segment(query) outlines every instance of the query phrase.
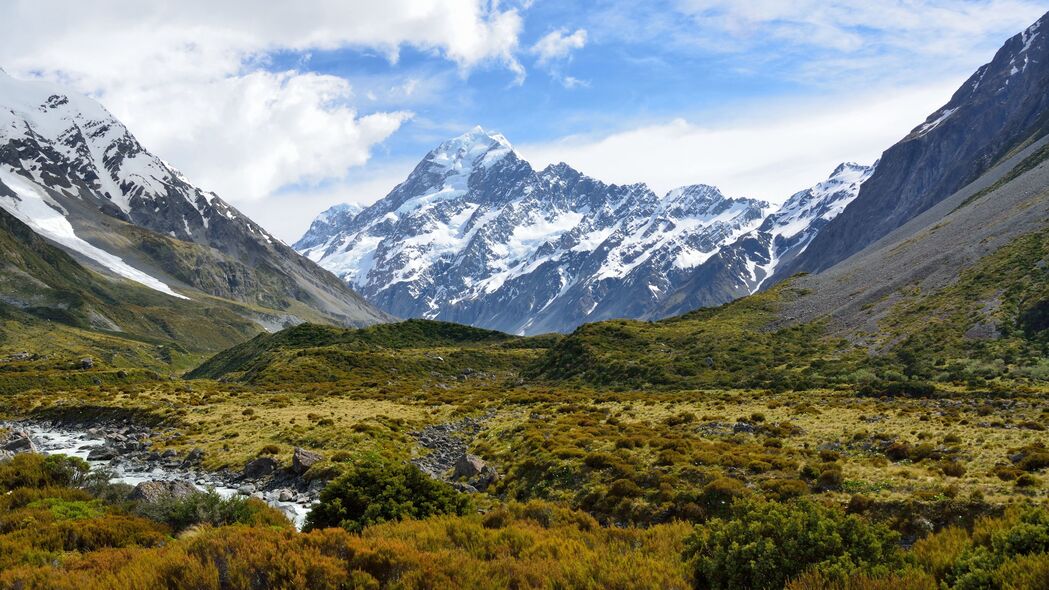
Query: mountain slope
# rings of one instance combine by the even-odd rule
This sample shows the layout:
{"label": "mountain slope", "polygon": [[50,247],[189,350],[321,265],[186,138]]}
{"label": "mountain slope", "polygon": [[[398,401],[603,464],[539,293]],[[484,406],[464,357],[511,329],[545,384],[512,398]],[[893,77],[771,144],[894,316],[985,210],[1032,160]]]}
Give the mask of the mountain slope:
{"label": "mountain slope", "polygon": [[644,185],[606,185],[560,163],[537,172],[517,155],[504,137],[478,128],[442,144],[428,154],[403,183],[374,205],[353,216],[339,210],[327,211],[294,247],[339,276],[377,305],[393,315],[447,320],[523,334],[568,330],[584,322],[640,314],[679,283],[688,272],[714,254],[718,248],[759,225],[769,205],[758,200],[725,198],[715,187],[700,185],[678,188],[660,198]]}
{"label": "mountain slope", "polygon": [[182,175],[145,150],[125,127],[96,102],[47,83],[16,80],[0,72],[0,206],[95,270],[128,278],[174,297],[194,297],[193,290],[229,299],[263,312],[256,319],[254,312],[245,315],[267,328],[310,320],[352,325],[364,325],[389,319],[332,276],[300,256],[216,196],[191,185]]}
{"label": "mountain slope", "polygon": [[1041,383],[1049,373],[1049,160],[1049,138],[1044,138],[1016,153],[967,186],[842,263],[818,274],[796,277],[718,308],[704,309],[657,322],[617,321],[584,325],[555,345],[525,374],[534,381],[568,382],[604,387],[649,388],[755,387],[800,389],[886,381],[909,383],[925,380],[982,387],[995,380],[1010,383]]}
{"label": "mountain slope", "polygon": [[732,244],[722,247],[715,255],[695,269],[687,280],[660,302],[656,308],[644,317],[660,318],[688,312],[694,309],[722,304],[753,293],[768,283],[778,267],[788,264],[804,251],[821,230],[856,198],[862,185],[873,172],[875,168],[851,163],[843,163],[825,181],[791,196],[776,212],[769,215],[758,228],[742,236]]}
{"label": "mountain slope", "polygon": [[64,360],[87,354],[112,365],[176,369],[190,367],[201,355],[229,347],[259,332],[259,325],[238,315],[235,305],[218,299],[201,296],[195,301],[179,299],[124,278],[108,277],[85,268],[70,256],[4,210],[0,208],[0,316],[0,356],[28,352]]}
{"label": "mountain slope", "polygon": [[819,234],[802,255],[776,272],[778,280],[800,271],[819,272],[854,254],[978,178],[996,162],[1044,135],[1049,129],[1049,33],[1048,14],[1026,30],[1008,40],[991,61],[977,70],[957,91],[949,102],[903,139],[884,153],[877,170],[864,185],[857,199]]}

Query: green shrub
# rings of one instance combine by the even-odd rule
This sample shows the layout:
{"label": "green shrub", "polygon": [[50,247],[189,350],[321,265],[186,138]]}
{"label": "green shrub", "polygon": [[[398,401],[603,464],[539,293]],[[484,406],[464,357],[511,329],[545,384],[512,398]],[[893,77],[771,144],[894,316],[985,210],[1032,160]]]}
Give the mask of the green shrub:
{"label": "green shrub", "polygon": [[[1030,587],[1009,584],[1007,578],[1025,578],[1024,572],[1046,571],[1049,551],[1049,512],[1043,509],[1030,509],[1024,512],[1008,517],[1003,521],[984,521],[978,524],[973,535],[973,545],[961,554],[947,580],[951,587],[961,590],[974,590],[986,588],[1011,588]],[[1042,578],[1039,583],[1044,584],[1046,580]]]}
{"label": "green shrub", "polygon": [[24,487],[32,488],[55,487],[78,487],[86,482],[90,468],[87,462],[79,458],[62,455],[53,455],[47,456],[39,454],[25,453],[16,455],[8,461],[0,463],[0,490],[9,491]]}
{"label": "green shrub", "polygon": [[290,523],[283,513],[256,498],[247,498],[239,497],[223,498],[213,491],[189,495],[183,498],[167,498],[155,502],[138,504],[137,513],[158,522],[165,523],[177,532],[198,525],[207,525],[215,527],[236,524],[259,526],[274,526],[289,527]]}
{"label": "green shrub", "polygon": [[321,493],[320,502],[307,517],[306,530],[330,527],[341,527],[356,533],[369,525],[409,518],[417,519],[439,514],[465,514],[469,506],[468,498],[443,482],[432,479],[412,464],[393,464],[373,459],[356,465],[346,473],[330,483]]}
{"label": "green shrub", "polygon": [[778,589],[803,572],[816,571],[831,579],[844,579],[855,573],[886,574],[901,567],[902,561],[897,544],[898,536],[882,525],[874,525],[861,518],[805,500],[799,500],[786,504],[749,499],[737,501],[733,508],[733,518],[715,519],[697,528],[687,541],[685,556],[690,563],[694,576],[694,586],[699,589]]}

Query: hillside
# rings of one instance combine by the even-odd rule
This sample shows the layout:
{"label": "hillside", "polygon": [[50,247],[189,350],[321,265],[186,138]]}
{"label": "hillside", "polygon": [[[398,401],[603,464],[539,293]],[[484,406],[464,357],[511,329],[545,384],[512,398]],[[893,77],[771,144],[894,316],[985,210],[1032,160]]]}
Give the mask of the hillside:
{"label": "hillside", "polygon": [[883,154],[876,171],[863,186],[857,199],[818,235],[804,253],[778,271],[777,280],[799,272],[820,272],[864,249],[985,174],[989,169],[1045,135],[1049,130],[1049,40],[1046,36],[1048,13],[1025,30],[1006,41],[990,62],[980,68],[955,92],[950,101]]}
{"label": "hillside", "polygon": [[407,380],[461,379],[472,376],[489,379],[500,373],[505,378],[515,373],[551,341],[547,336],[529,339],[457,324],[425,320],[409,320],[356,330],[305,324],[273,334],[265,334],[216,355],[188,374],[189,379],[206,378],[232,380],[253,384],[330,383],[345,381],[380,383]]}
{"label": "hillside", "polygon": [[581,327],[554,347],[533,369],[534,378],[603,386],[688,388],[736,385],[807,388],[843,384],[858,385],[871,380],[934,380],[958,383],[981,383],[996,379],[1038,382],[1046,378],[1046,335],[1044,317],[1049,291],[1049,151],[1041,140],[860,254],[822,273],[794,278],[764,292],[715,309],[698,311],[655,323],[625,321],[598,323]]}
{"label": "hillside", "polygon": [[230,308],[260,329],[277,329],[307,320],[359,327],[386,320],[390,317],[371,306],[339,280],[302,257],[217,196],[198,188],[158,157],[146,150],[123,124],[93,100],[46,82],[18,80],[0,71],[0,208],[98,273],[129,279],[175,299],[188,297],[200,301],[216,296],[239,305]]}

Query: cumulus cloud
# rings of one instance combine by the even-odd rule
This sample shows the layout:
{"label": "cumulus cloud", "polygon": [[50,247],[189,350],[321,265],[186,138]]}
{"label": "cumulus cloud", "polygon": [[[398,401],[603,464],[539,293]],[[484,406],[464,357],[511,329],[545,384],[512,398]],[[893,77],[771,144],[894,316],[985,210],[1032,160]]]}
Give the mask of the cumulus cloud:
{"label": "cumulus cloud", "polygon": [[348,167],[365,163],[372,148],[395,131],[410,114],[405,112],[379,112],[361,116],[352,108],[357,97],[345,80],[290,69],[271,72],[270,56],[281,51],[303,52],[351,47],[378,50],[394,61],[401,47],[410,46],[435,53],[455,63],[464,72],[491,63],[523,76],[523,69],[514,56],[522,23],[517,11],[486,0],[308,0],[292,3],[262,3],[252,0],[155,2],[138,0],[56,1],[14,0],[5,7],[5,34],[0,37],[0,62],[12,75],[46,77],[98,97],[114,114],[126,122],[144,144],[185,171],[195,181],[235,201],[260,198],[282,186],[343,175]]}
{"label": "cumulus cloud", "polygon": [[645,182],[660,194],[679,186],[697,183],[714,184],[731,196],[755,197],[780,203],[795,192],[826,178],[837,164],[849,160],[869,164],[947,100],[961,79],[940,84],[899,90],[875,100],[835,97],[803,100],[773,108],[765,102],[759,105],[742,105],[720,125],[703,125],[680,118],[647,124],[599,137],[571,137],[555,142],[517,146],[522,155],[538,167],[563,161],[596,178],[622,184]]}

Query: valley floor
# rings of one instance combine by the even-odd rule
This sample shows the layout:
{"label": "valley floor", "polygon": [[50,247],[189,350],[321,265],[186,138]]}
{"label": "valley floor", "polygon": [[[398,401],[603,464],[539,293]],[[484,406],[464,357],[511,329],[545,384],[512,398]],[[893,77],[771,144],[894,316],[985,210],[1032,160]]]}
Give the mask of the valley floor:
{"label": "valley floor", "polygon": [[[739,522],[735,510],[761,510],[745,504],[761,498],[791,506],[829,506],[837,519],[849,514],[892,532],[899,547],[949,543],[955,559],[978,541],[957,539],[989,517],[1025,518],[1016,507],[1042,505],[1047,494],[1040,473],[1049,463],[1042,441],[1048,420],[1044,389],[1024,387],[1001,391],[942,388],[928,397],[861,397],[850,391],[697,390],[597,392],[585,388],[517,387],[480,377],[413,388],[344,383],[344,388],[251,386],[207,380],[155,381],[9,392],[4,397],[4,418],[69,425],[130,424],[156,460],[178,464],[192,455],[202,471],[265,488],[311,490],[374,461],[396,466],[443,453],[446,469],[464,448],[498,474],[482,485],[438,468],[436,475],[468,491],[469,510],[360,527],[359,533],[330,530],[297,533],[283,525],[247,529],[234,518],[176,526],[94,491],[25,490],[23,478],[8,476],[0,484],[33,501],[8,500],[9,516],[0,519],[0,545],[12,548],[0,566],[0,587],[408,587],[587,587],[614,588],[735,587],[702,578],[701,560],[689,559],[685,547],[717,522]],[[917,587],[965,577],[910,550],[875,567],[857,562],[845,577],[818,570],[849,587],[875,587],[905,578]],[[125,518],[136,518],[148,538],[96,533],[85,541],[86,528]],[[261,457],[274,459],[278,473],[248,477],[243,469]],[[56,507],[72,498],[90,504],[98,514],[68,516]],[[291,473],[297,448],[323,458],[299,473]],[[812,572],[796,588],[836,587]],[[291,554],[295,559],[277,568],[275,559]],[[247,581],[261,574],[267,581],[261,586]],[[32,518],[28,530],[15,518]]]}

